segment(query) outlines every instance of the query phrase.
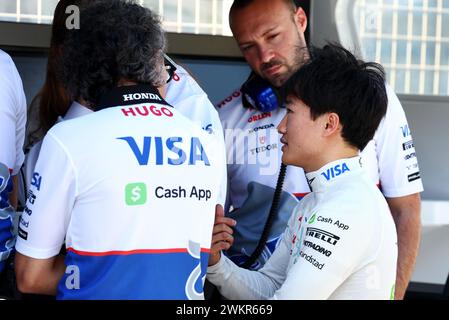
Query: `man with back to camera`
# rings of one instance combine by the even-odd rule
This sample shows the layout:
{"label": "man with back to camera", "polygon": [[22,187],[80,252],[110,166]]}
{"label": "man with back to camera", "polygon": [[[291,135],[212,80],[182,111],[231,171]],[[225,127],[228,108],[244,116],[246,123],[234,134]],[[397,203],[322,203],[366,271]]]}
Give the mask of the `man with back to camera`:
{"label": "man with back to camera", "polygon": [[[81,11],[81,28],[70,33],[64,43],[64,82],[72,97],[83,105],[91,108],[96,112],[58,123],[46,135],[32,180],[26,209],[21,219],[17,245],[16,268],[18,287],[21,292],[55,295],[60,299],[203,299],[203,285],[210,246],[215,206],[218,200],[221,178],[225,171],[224,146],[219,133],[209,133],[184,116],[164,100],[161,88],[167,79],[164,64],[165,37],[158,18],[149,10],[130,1],[118,0],[92,2]],[[57,255],[64,240],[67,250],[66,257]]]}
{"label": "man with back to camera", "polygon": [[[240,265],[245,262],[254,250],[261,236],[271,204],[281,161],[280,141],[274,129],[285,114],[285,109],[277,107],[269,111],[262,112],[253,107],[243,96],[243,87],[217,106],[225,133],[228,162],[228,200],[225,210],[226,215],[238,221],[234,233],[234,244],[226,254],[235,262]],[[389,205],[398,233],[399,246],[396,296],[397,300],[403,298],[415,264],[420,236],[420,193],[423,189],[417,160],[410,131],[402,106],[392,89],[386,85],[389,102],[386,117],[381,123],[373,138],[362,151],[362,161],[373,182],[379,186]],[[246,60],[256,75],[256,80],[245,84],[245,88],[258,89],[262,92],[260,83],[261,77],[275,87],[280,87],[307,58],[300,49],[306,47],[304,33],[307,26],[307,17],[303,9],[290,0],[235,0],[231,8],[229,16],[231,30]],[[278,213],[273,223],[264,249],[251,268],[256,270],[263,265],[276,246],[295,205],[310,190],[301,168],[288,167]],[[235,137],[235,130],[243,135],[244,139]],[[241,161],[236,161],[241,154],[248,157]],[[228,214],[230,205],[237,210]]]}
{"label": "man with back to camera", "polygon": [[312,48],[310,58],[286,83],[286,114],[278,127],[282,144],[282,163],[304,168],[311,191],[296,207],[276,249],[265,265],[258,271],[244,269],[237,266],[220,252],[229,234],[230,219],[221,222],[221,233],[215,230],[207,277],[219,290],[225,298],[236,299],[394,299],[397,255],[397,244],[396,229],[385,198],[373,183],[365,170],[359,153],[373,137],[379,124],[386,113],[388,100],[384,82],[384,70],[379,64],[359,61],[348,51],[337,45],[327,45],[322,49]]}
{"label": "man with back to camera", "polygon": [[15,211],[17,204],[17,195],[15,191],[17,186],[17,181],[15,178],[24,160],[23,147],[25,133],[26,115],[26,100],[21,79],[16,67],[10,56],[0,49],[0,51],[0,123],[0,296],[12,296],[11,291],[8,270],[12,269],[8,264],[11,254],[14,250],[15,237],[13,235],[13,223],[15,216]]}

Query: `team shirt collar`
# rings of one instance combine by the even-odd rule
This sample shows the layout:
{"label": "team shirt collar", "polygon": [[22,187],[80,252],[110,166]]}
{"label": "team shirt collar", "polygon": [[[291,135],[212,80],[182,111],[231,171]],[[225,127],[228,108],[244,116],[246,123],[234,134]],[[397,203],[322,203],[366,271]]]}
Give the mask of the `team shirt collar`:
{"label": "team shirt collar", "polygon": [[104,94],[100,97],[100,101],[96,108],[95,107],[96,111],[111,107],[119,106],[123,107],[124,106],[140,104],[147,103],[154,103],[166,105],[171,107],[162,97],[156,87],[146,84],[136,84],[138,85],[116,87],[110,90]]}
{"label": "team shirt collar", "polygon": [[360,156],[355,156],[357,157],[339,159],[335,161],[329,163],[317,170],[309,173],[306,173],[306,177],[312,192],[323,191],[328,186],[339,180],[343,177],[347,175],[348,173],[360,171],[362,168],[362,162]]}

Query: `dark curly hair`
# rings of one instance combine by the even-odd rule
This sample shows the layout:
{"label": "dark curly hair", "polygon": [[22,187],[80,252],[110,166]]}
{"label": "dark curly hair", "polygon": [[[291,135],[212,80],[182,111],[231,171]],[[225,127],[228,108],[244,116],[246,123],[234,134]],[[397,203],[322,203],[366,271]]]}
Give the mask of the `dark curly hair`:
{"label": "dark curly hair", "polygon": [[345,141],[362,151],[372,138],[387,110],[388,100],[385,84],[385,72],[382,66],[373,62],[366,62],[359,60],[349,51],[337,44],[330,43],[322,48],[310,47],[310,60],[303,65],[287,82],[284,87],[286,95],[294,95],[303,101],[310,109],[311,116],[314,120],[325,113],[334,112],[339,116],[342,127],[342,136]]}
{"label": "dark curly hair", "polygon": [[88,102],[94,110],[101,96],[117,85],[120,79],[158,86],[165,84],[163,69],[163,54],[165,50],[166,42],[165,36],[158,16],[148,9],[128,0],[100,0],[95,1],[83,8],[80,14],[80,28],[69,33],[64,42],[63,65],[63,70],[64,83],[73,99],[82,99]]}

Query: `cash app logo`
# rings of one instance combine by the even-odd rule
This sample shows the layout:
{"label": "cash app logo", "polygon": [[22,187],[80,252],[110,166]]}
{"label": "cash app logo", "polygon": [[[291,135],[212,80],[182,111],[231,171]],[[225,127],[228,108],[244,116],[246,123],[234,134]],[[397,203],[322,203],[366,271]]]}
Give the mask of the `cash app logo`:
{"label": "cash app logo", "polygon": [[313,224],[315,222],[316,216],[316,212],[315,215],[314,213],[310,219],[309,218],[308,224]]}
{"label": "cash app logo", "polygon": [[131,206],[138,205],[142,205],[146,203],[147,199],[147,188],[145,184],[146,183],[132,183],[125,186],[125,200],[127,205]]}

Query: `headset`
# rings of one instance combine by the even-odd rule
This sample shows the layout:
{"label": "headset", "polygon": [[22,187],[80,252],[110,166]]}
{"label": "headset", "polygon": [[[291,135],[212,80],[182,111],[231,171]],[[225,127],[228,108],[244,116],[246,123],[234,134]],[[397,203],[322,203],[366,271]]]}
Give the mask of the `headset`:
{"label": "headset", "polygon": [[268,112],[276,110],[278,108],[283,107],[284,97],[282,90],[275,88],[266,80],[262,78],[254,72],[252,72],[248,78],[241,87],[242,98],[243,106],[247,108],[254,109],[263,112]]}

